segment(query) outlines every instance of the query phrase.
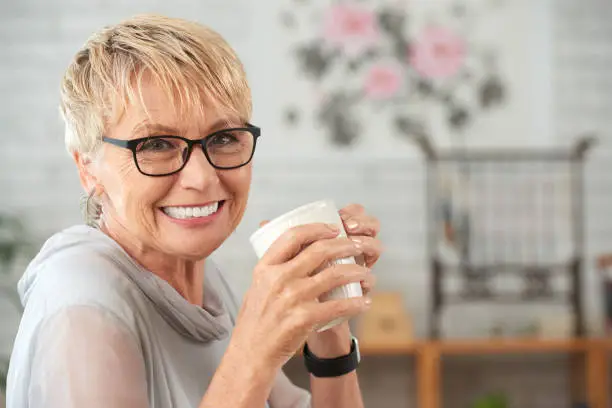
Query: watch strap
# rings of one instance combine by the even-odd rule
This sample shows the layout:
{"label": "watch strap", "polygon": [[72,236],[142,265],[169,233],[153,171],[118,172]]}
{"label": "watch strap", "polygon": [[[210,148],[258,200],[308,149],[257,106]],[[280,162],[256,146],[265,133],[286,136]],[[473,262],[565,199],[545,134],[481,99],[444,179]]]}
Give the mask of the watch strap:
{"label": "watch strap", "polygon": [[304,345],[303,354],[305,365],[309,373],[310,373],[316,377],[324,378],[337,377],[342,376],[356,370],[360,362],[360,355],[358,342],[356,338],[352,336],[351,343],[351,349],[349,354],[335,358],[325,359],[319,358],[312,353],[309,349],[307,343]]}

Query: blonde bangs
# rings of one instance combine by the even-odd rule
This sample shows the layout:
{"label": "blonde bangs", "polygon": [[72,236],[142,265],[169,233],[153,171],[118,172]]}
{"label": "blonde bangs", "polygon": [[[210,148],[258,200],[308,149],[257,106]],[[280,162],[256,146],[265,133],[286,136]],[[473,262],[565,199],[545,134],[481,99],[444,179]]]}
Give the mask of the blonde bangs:
{"label": "blonde bangs", "polygon": [[250,90],[242,64],[232,49],[219,34],[194,22],[157,16],[147,15],[133,18],[95,34],[75,57],[62,82],[61,110],[66,123],[66,144],[69,151],[92,152],[99,144],[105,128],[117,122],[129,104],[138,104],[146,108],[142,95],[143,83],[150,77],[163,91],[180,117],[196,114],[204,115],[212,109],[221,110],[221,115],[248,122],[252,111]]}

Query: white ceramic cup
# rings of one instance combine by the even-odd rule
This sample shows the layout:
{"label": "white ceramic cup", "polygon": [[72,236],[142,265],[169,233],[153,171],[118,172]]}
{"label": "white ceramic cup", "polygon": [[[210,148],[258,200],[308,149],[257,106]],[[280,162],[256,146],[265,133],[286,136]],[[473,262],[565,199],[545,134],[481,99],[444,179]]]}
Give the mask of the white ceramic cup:
{"label": "white ceramic cup", "polygon": [[[260,258],[265,254],[268,249],[284,232],[293,227],[308,224],[316,223],[335,224],[340,230],[339,237],[346,237],[346,232],[335,203],[331,200],[323,200],[304,205],[286,213],[272,220],[260,228],[251,235],[250,240],[256,254]],[[357,297],[363,296],[363,294],[360,283],[352,283],[339,287],[327,293],[318,300],[322,302],[330,300]],[[320,332],[328,329],[346,320],[344,317],[331,321],[316,330]],[[355,257],[348,257],[335,260],[335,264],[356,264]]]}

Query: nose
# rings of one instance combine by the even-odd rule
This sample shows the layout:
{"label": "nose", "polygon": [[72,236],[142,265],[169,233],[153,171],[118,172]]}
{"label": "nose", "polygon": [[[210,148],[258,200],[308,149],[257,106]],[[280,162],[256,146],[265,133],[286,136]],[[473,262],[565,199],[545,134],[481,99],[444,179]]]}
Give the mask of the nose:
{"label": "nose", "polygon": [[180,174],[180,180],[179,180],[181,187],[188,189],[205,190],[212,185],[219,183],[219,179],[215,168],[208,161],[201,147],[196,145],[194,146],[190,156]]}

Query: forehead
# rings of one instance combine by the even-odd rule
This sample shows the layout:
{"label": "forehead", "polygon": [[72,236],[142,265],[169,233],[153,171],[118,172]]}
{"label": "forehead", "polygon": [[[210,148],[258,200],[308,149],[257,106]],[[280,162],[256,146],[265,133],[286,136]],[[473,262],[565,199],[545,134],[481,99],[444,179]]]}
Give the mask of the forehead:
{"label": "forehead", "polygon": [[121,115],[113,127],[120,129],[123,133],[149,129],[159,125],[187,132],[194,130],[200,132],[209,130],[221,123],[235,123],[239,121],[236,116],[224,109],[222,105],[200,94],[197,98],[181,92],[168,92],[165,88],[149,77],[145,77],[136,88],[135,94],[128,97]]}

